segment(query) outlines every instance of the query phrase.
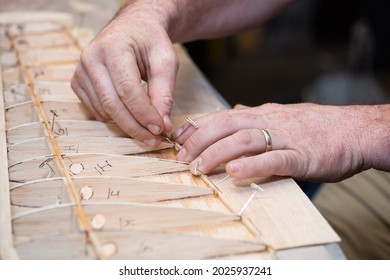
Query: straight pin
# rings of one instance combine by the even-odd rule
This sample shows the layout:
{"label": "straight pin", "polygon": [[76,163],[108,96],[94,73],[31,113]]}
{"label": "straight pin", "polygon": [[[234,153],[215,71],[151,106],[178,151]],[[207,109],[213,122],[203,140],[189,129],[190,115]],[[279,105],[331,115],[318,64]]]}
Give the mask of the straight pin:
{"label": "straight pin", "polygon": [[223,194],[223,191],[219,188],[205,175],[199,171],[200,175],[200,176],[203,180],[208,182],[210,184],[217,190],[222,194]]}
{"label": "straight pin", "polygon": [[224,192],[215,185],[217,184],[215,184],[204,174],[198,170],[199,162],[197,161],[194,168],[194,173],[192,173],[196,176],[200,176],[203,180],[211,185],[212,185],[212,187],[219,191],[222,195],[223,193]]}
{"label": "straight pin", "polygon": [[165,137],[165,140],[174,146],[175,150],[178,151],[181,149],[181,145],[176,142],[171,140],[169,137]]}
{"label": "straight pin", "polygon": [[255,189],[254,190],[254,191],[247,201],[241,209],[238,214],[240,216],[241,216],[243,212],[247,207],[253,199],[259,190],[260,191],[264,192],[264,189],[261,188],[261,187],[254,183],[253,182],[250,186]]}
{"label": "straight pin", "polygon": [[194,175],[196,176],[200,175],[198,173],[198,170],[199,162],[197,161],[194,168]]}
{"label": "straight pin", "polygon": [[230,177],[230,175],[228,175],[226,176],[215,183],[215,185],[218,185]]}

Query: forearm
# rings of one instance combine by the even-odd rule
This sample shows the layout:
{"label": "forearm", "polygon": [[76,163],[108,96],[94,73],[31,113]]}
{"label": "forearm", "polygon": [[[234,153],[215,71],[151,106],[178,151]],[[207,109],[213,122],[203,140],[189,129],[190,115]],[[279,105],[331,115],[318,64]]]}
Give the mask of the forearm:
{"label": "forearm", "polygon": [[121,14],[123,14],[130,19],[131,15],[136,12],[138,15],[143,14],[151,19],[159,21],[165,28],[170,37],[173,42],[183,42],[201,39],[213,38],[230,35],[249,28],[257,26],[266,21],[284,9],[296,0],[195,0],[172,0],[168,1],[154,0],[140,0],[138,1],[131,1],[126,7],[121,10]]}

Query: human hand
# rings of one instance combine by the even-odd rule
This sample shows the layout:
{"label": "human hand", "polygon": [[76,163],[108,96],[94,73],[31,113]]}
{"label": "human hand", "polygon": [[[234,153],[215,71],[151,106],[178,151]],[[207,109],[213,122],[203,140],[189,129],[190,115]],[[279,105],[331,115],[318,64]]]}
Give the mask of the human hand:
{"label": "human hand", "polygon": [[[326,106],[311,104],[294,104],[290,105],[267,104],[253,108],[238,106],[232,110],[223,111],[201,117],[194,120],[199,128],[195,128],[188,123],[173,134],[174,138],[180,143],[184,143],[181,150],[177,156],[178,160],[190,162],[190,170],[195,173],[195,165],[201,173],[208,173],[222,163],[226,163],[226,172],[234,177],[243,178],[274,175],[289,176],[302,180],[321,181],[337,181],[351,176],[365,169],[371,168],[370,158],[364,158],[364,152],[367,148],[367,139],[361,137],[362,131],[370,130],[370,123],[363,116],[369,114],[371,110],[364,110],[362,106]],[[272,139],[272,151],[265,152],[266,145],[264,136],[260,129],[267,129]]]}
{"label": "human hand", "polygon": [[[178,60],[166,31],[162,17],[157,10],[148,7],[141,9],[144,4],[140,1],[126,7],[113,19],[83,51],[71,83],[72,88],[81,100],[90,110],[98,120],[114,120],[122,130],[132,137],[145,143],[150,146],[157,146],[161,141],[160,133],[169,132],[172,128],[170,118],[175,80],[178,68]],[[148,82],[147,91],[143,86],[142,79]]]}

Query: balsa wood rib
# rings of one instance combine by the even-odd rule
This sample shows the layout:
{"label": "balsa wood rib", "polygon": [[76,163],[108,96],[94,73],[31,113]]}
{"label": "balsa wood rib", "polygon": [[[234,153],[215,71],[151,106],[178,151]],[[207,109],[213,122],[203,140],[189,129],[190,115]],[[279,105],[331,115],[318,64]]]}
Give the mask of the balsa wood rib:
{"label": "balsa wood rib", "polygon": [[[56,137],[65,136],[72,136],[77,137],[84,136],[107,137],[128,137],[117,125],[111,122],[87,121],[81,121],[59,120],[54,122],[51,129]],[[31,140],[29,139],[44,137],[44,133],[42,129],[42,123],[38,122],[28,123],[9,128],[7,131],[8,144],[13,144],[24,141]]]}
{"label": "balsa wood rib", "polygon": [[[121,155],[132,155],[172,148],[174,146],[171,143],[164,141],[157,147],[153,147],[147,146],[141,142],[128,137],[112,137],[66,136],[57,137],[57,143],[60,149],[64,153],[78,153],[82,154],[100,151],[106,154]],[[11,165],[18,162],[37,157],[50,154],[50,150],[47,144],[46,139],[42,137],[21,142],[14,144],[8,146],[8,163]]]}
{"label": "balsa wood rib", "polygon": [[[133,202],[146,203],[173,200],[187,198],[206,196],[210,196],[214,194],[210,189],[172,183],[157,182],[143,179],[108,177],[97,177],[89,176],[87,177],[76,177],[73,179],[81,200],[95,203],[122,202]],[[69,202],[68,198],[63,196],[66,191],[65,183],[62,178],[47,179],[32,181],[11,187],[11,205],[15,207],[23,207],[27,209],[37,208],[51,205],[58,204],[59,200],[63,203]]]}

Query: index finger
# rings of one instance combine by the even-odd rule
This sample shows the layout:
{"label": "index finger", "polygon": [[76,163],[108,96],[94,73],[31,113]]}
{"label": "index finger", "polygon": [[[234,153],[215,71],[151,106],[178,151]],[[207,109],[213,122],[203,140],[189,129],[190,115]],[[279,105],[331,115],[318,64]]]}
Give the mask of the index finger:
{"label": "index finger", "polygon": [[118,95],[125,106],[129,111],[136,121],[155,135],[160,134],[164,128],[163,118],[152,104],[150,99],[143,85],[142,84],[141,75],[134,50],[130,50],[130,52],[125,52],[117,59],[105,59],[112,82]]}

